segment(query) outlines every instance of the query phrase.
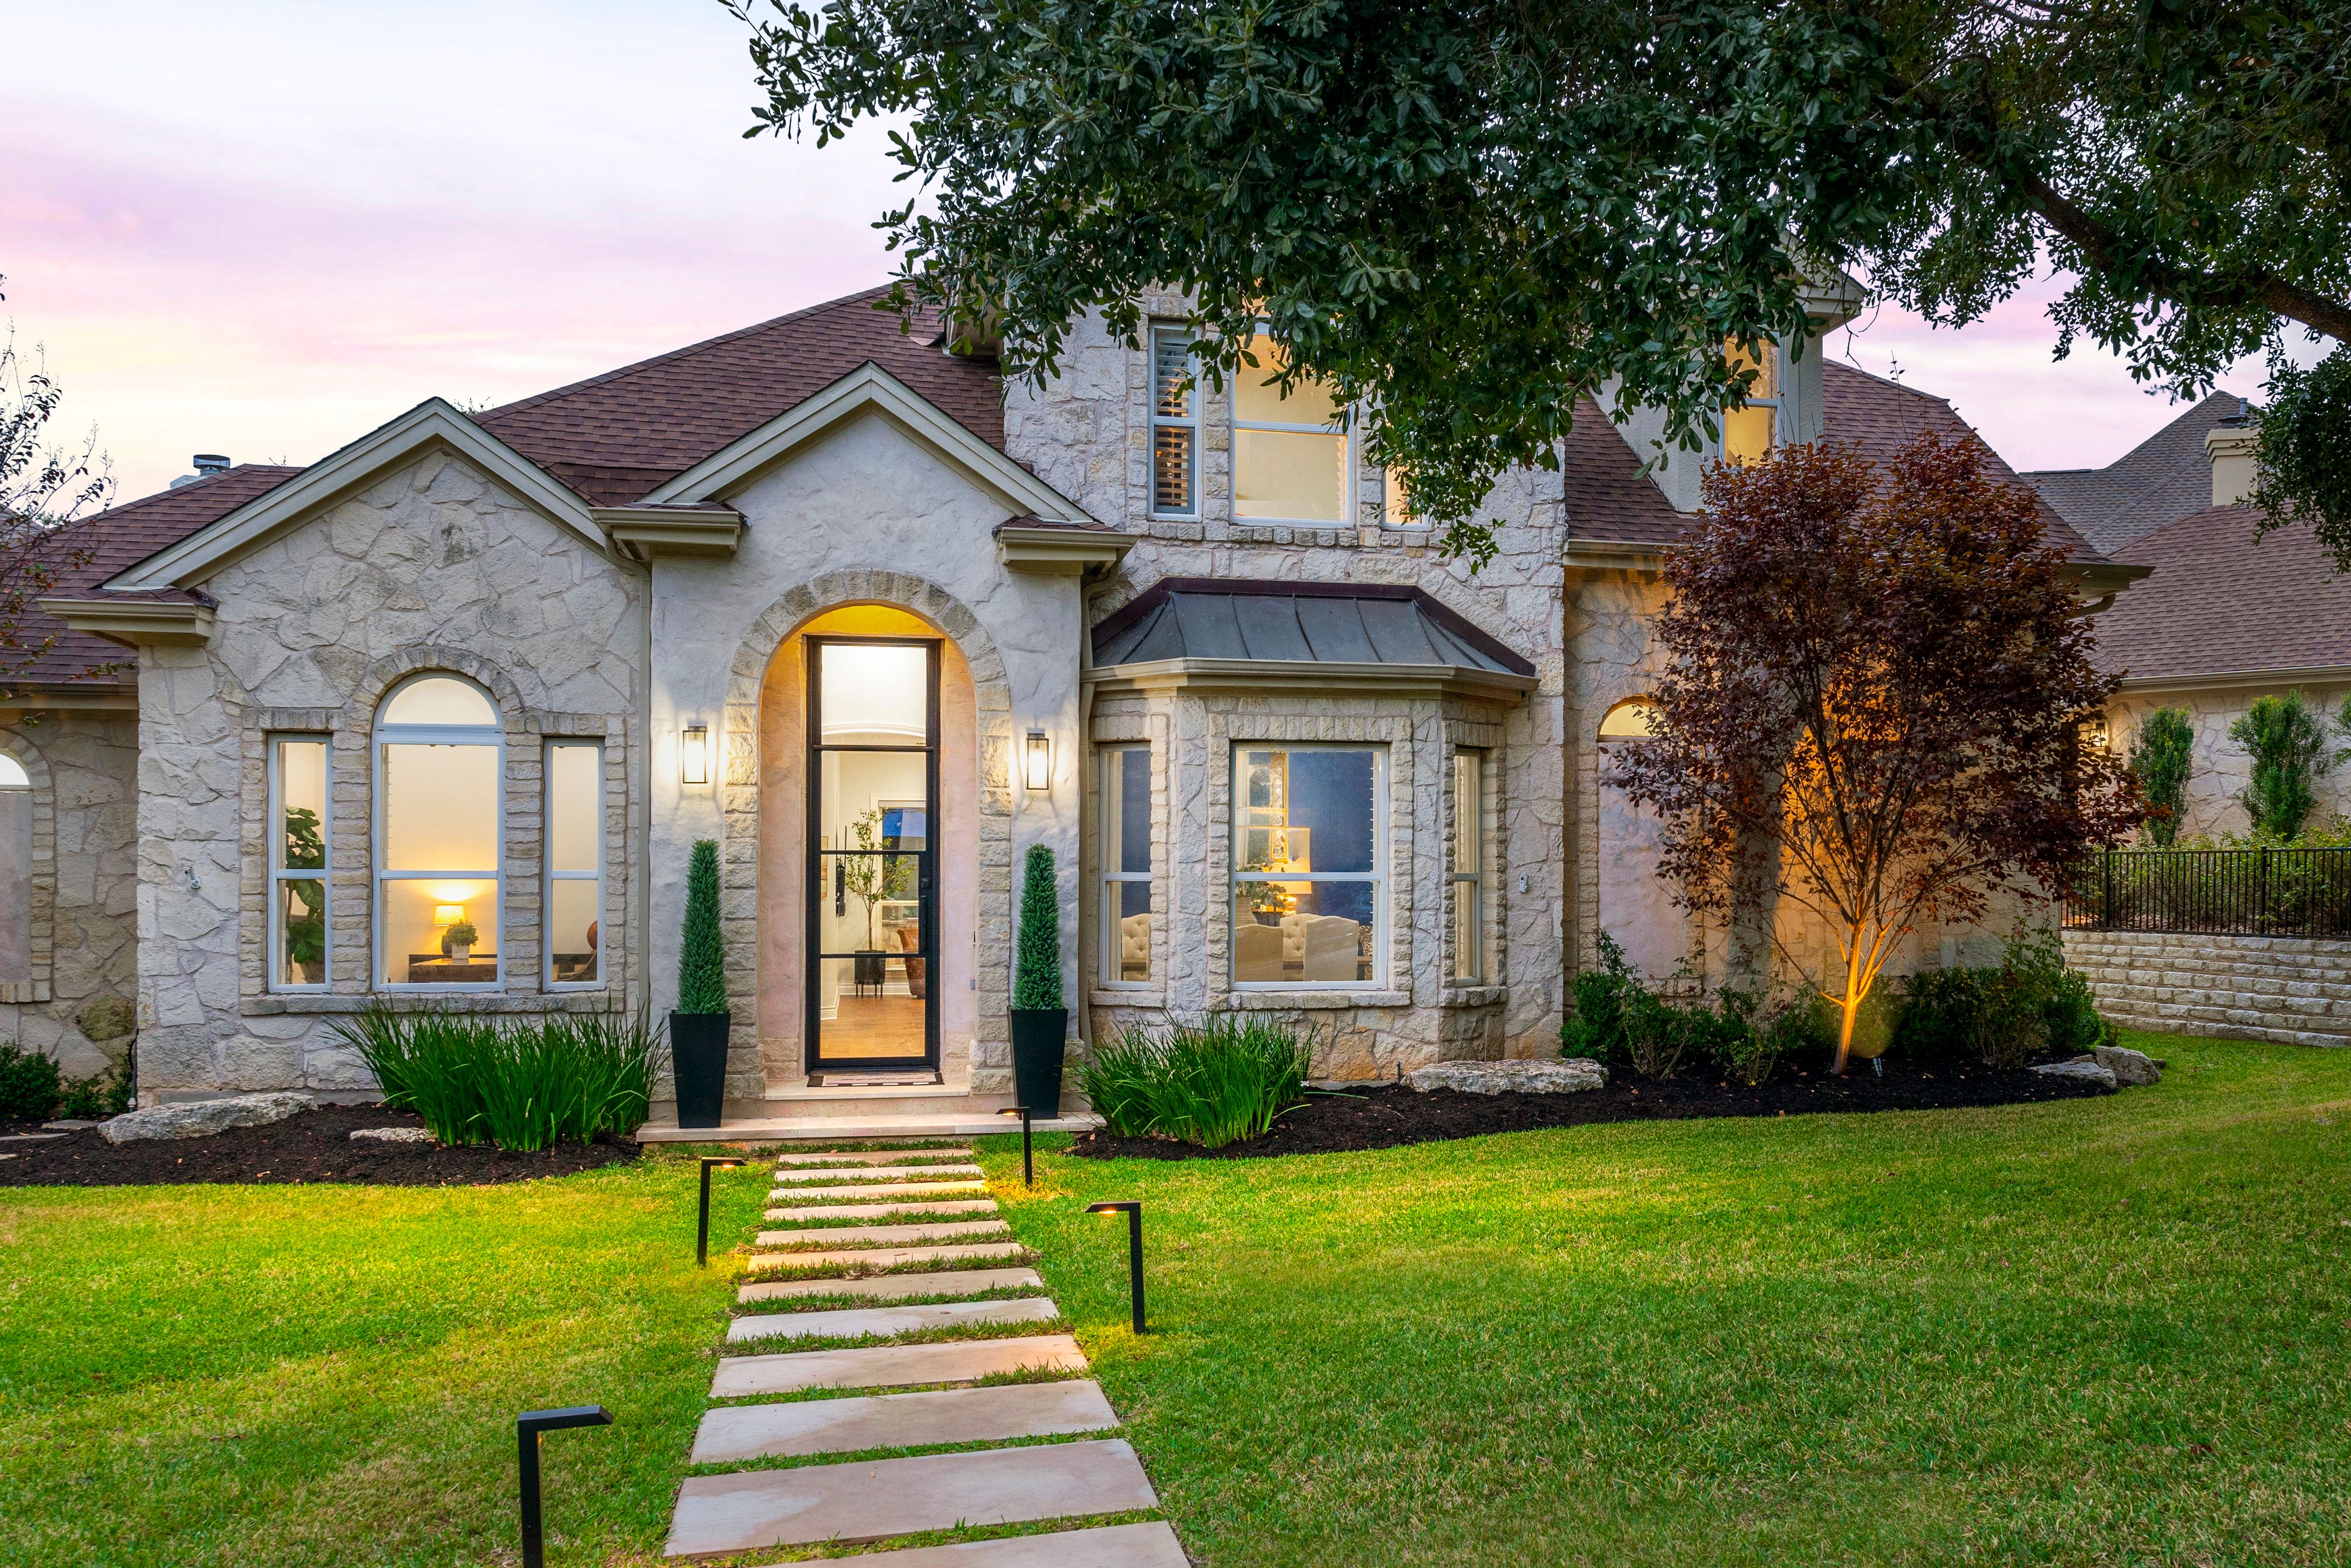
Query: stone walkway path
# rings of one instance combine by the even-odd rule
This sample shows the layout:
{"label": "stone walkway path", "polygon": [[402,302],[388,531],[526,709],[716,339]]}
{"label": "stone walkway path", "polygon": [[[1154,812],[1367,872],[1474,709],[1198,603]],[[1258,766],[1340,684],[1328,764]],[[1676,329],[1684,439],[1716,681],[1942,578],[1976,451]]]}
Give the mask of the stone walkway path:
{"label": "stone walkway path", "polygon": [[[1008,1236],[967,1147],[796,1153],[778,1156],[765,1230],[726,1341],[752,1352],[721,1358],[690,1462],[729,1469],[683,1482],[665,1551],[673,1557],[714,1556],[779,1546],[862,1543],[961,1527],[1053,1522],[1156,1509],[1157,1498],[1128,1443],[1104,1435],[1120,1426],[1074,1339],[1061,1333],[908,1340],[949,1330],[1054,1323],[1060,1315],[1035,1270],[1023,1265],[1030,1255]],[[852,1559],[882,1568],[1186,1568],[1187,1557],[1165,1522],[1039,1531],[947,1546],[877,1551]],[[758,1353],[777,1340],[826,1341],[822,1348]]]}

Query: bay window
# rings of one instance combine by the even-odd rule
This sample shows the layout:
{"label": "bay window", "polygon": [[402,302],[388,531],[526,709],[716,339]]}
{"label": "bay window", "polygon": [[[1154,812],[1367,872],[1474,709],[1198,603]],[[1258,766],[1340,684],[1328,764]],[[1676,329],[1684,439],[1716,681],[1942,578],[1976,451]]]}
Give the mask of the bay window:
{"label": "bay window", "polygon": [[1099,847],[1102,881],[1102,979],[1109,985],[1144,984],[1152,980],[1151,752],[1147,744],[1105,747],[1100,752],[1101,768]]}
{"label": "bay window", "polygon": [[497,988],[501,975],[499,956],[503,885],[504,732],[494,704],[478,686],[455,675],[431,674],[412,678],[390,693],[380,711],[373,738],[376,814],[376,941],[378,982],[390,988]]}
{"label": "bay window", "polygon": [[1233,752],[1232,980],[1238,986],[1324,988],[1373,986],[1379,980],[1385,916],[1384,747],[1353,745],[1242,743]]}
{"label": "bay window", "polygon": [[1448,882],[1451,898],[1450,978],[1475,983],[1484,978],[1482,936],[1484,918],[1484,753],[1462,748],[1454,754],[1452,816],[1448,847]]}

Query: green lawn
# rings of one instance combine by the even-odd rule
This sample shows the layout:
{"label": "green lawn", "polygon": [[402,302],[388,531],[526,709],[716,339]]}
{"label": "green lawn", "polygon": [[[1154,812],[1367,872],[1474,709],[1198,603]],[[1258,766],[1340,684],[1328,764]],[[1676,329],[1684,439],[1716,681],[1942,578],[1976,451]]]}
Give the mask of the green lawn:
{"label": "green lawn", "polygon": [[[2110,1098],[1990,1111],[1582,1128],[1354,1155],[1235,1162],[1099,1164],[1048,1154],[1033,1198],[1018,1190],[1018,1137],[987,1140],[984,1156],[1196,1559],[1206,1564],[1567,1563],[2351,1563],[2346,1347],[2351,1341],[2351,1055],[2163,1038],[2140,1042],[2174,1063],[2165,1084]],[[50,1189],[0,1192],[0,1562],[85,1564],[444,1564],[512,1562],[512,1414],[532,1405],[604,1402],[620,1424],[548,1440],[552,1563],[648,1563],[657,1552],[731,1293],[726,1270],[692,1268],[692,1164],[659,1157],[642,1166],[511,1187]],[[1154,1334],[1126,1332],[1123,1221],[1081,1217],[1084,1199],[1144,1197]],[[722,1173],[718,1236],[747,1235],[767,1183]]]}

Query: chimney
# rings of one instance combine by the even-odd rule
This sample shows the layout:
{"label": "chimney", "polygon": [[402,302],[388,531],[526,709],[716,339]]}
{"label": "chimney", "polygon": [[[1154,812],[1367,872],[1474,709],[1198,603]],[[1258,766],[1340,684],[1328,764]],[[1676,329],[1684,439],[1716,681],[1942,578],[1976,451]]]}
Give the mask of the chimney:
{"label": "chimney", "polygon": [[2256,481],[2256,457],[2259,436],[2247,410],[2207,432],[2204,444],[2211,473],[2211,504],[2216,507],[2241,505],[2250,498]]}

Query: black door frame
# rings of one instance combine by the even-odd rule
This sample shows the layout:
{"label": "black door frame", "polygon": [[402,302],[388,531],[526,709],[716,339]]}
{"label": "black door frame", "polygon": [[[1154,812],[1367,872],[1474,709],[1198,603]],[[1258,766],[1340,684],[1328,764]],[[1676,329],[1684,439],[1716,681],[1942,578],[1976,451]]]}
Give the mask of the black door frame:
{"label": "black door frame", "polygon": [[[896,1069],[936,1071],[940,1064],[940,986],[937,886],[943,821],[939,795],[941,726],[941,640],[934,637],[817,635],[803,638],[805,693],[805,873],[802,972],[805,1068],[810,1073]],[[916,853],[919,945],[914,955],[925,960],[925,1055],[919,1063],[904,1057],[862,1058],[821,1057],[819,966],[826,960],[821,949],[821,908],[827,887],[820,841],[822,754],[829,750],[847,752],[922,752],[925,755],[926,847]],[[923,746],[827,746],[822,743],[821,667],[824,648],[834,645],[922,647],[926,653],[926,744]]]}

